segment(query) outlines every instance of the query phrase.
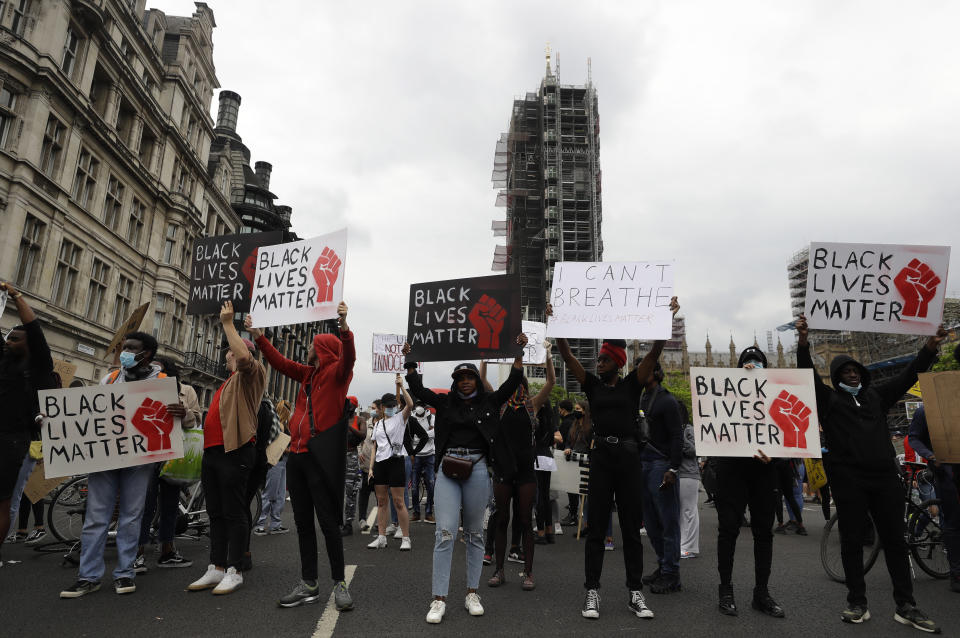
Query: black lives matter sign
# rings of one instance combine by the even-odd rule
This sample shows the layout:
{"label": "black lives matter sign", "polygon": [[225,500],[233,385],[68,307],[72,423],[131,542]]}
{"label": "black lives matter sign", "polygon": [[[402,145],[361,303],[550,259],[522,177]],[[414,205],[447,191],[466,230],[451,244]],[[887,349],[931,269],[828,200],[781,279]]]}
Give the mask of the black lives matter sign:
{"label": "black lives matter sign", "polygon": [[259,233],[229,235],[199,238],[195,241],[192,260],[190,294],[187,307],[187,314],[217,314],[223,301],[230,300],[238,313],[249,311],[258,248],[283,242],[282,231]]}
{"label": "black lives matter sign", "polygon": [[452,361],[514,357],[523,351],[514,341],[521,331],[520,281],[517,275],[461,279],[415,284],[411,284],[407,336],[411,349],[408,361]]}

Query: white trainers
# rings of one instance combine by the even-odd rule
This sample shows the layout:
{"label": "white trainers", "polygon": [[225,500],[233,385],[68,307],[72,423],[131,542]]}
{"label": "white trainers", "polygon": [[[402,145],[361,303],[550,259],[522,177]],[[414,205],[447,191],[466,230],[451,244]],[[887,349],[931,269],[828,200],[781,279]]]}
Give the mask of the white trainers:
{"label": "white trainers", "polygon": [[379,535],[372,541],[367,545],[367,548],[374,549],[382,549],[387,547],[387,538],[383,535]]}
{"label": "white trainers", "polygon": [[556,536],[563,535],[562,525],[558,522],[554,522],[554,533]]}
{"label": "white trainers", "polygon": [[408,551],[412,549],[410,537],[403,537],[400,547],[400,551]]}
{"label": "white trainers", "polygon": [[398,526],[392,523],[389,523],[384,533],[385,536],[388,536],[394,533],[398,530]]}
{"label": "white trainers", "polygon": [[243,578],[242,574],[237,572],[236,568],[230,567],[227,570],[224,576],[218,585],[213,589],[212,594],[219,595],[230,594],[243,584]]}
{"label": "white trainers", "polygon": [[472,616],[480,616],[484,614],[484,609],[480,602],[480,598],[478,594],[473,592],[467,594],[465,601],[465,607]]}
{"label": "white trainers", "polygon": [[402,529],[399,527],[397,527],[394,533],[393,538],[398,539],[402,539],[403,537]]}
{"label": "white trainers", "polygon": [[438,624],[441,622],[444,615],[446,606],[444,601],[440,600],[433,600],[431,603],[430,608],[426,617],[426,622],[433,624]]}
{"label": "white trainers", "polygon": [[224,578],[226,572],[217,569],[213,564],[209,564],[206,573],[199,579],[195,581],[188,586],[188,591],[199,591],[216,587]]}

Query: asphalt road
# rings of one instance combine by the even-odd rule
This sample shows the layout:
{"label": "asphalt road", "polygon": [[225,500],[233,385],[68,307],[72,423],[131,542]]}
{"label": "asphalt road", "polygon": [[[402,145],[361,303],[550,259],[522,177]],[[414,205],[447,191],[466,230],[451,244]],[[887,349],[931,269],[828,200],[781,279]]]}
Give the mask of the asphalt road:
{"label": "asphalt road", "polygon": [[[739,541],[734,581],[741,615],[732,619],[716,612],[716,512],[710,506],[701,506],[701,557],[681,562],[683,592],[662,596],[646,593],[656,618],[640,621],[627,610],[622,558],[617,531],[617,549],[605,554],[600,620],[582,619],[583,544],[567,532],[553,546],[537,546],[535,569],[537,590],[522,592],[517,575],[521,566],[509,563],[508,584],[496,590],[484,585],[493,568],[485,567],[480,592],[487,614],[471,618],[463,608],[464,550],[458,542],[454,565],[446,617],[440,626],[427,625],[423,619],[429,606],[434,525],[413,523],[413,552],[400,553],[395,539],[386,550],[367,550],[369,536],[358,534],[346,539],[346,556],[356,610],[341,614],[326,608],[326,601],[293,609],[279,609],[274,602],[297,582],[299,569],[296,534],[253,538],[254,570],[247,575],[243,588],[229,596],[185,592],[185,586],[203,573],[207,560],[207,541],[179,541],[180,550],[196,564],[189,569],[153,569],[137,578],[137,593],[118,597],[106,583],[101,591],[79,599],[59,600],[58,591],[74,582],[77,569],[61,567],[60,554],[43,554],[20,545],[4,545],[3,558],[17,562],[0,567],[3,635],[110,636],[299,636],[328,635],[345,636],[556,635],[605,636],[654,632],[659,636],[909,636],[921,633],[893,622],[894,603],[882,557],[866,578],[873,618],[863,626],[844,625],[838,618],[845,602],[845,587],[826,578],[818,558],[822,519],[818,507],[806,507],[808,537],[775,535],[772,594],[786,609],[787,619],[770,619],[749,608],[753,566],[750,531],[744,528]],[[943,627],[944,635],[960,635],[960,595],[948,591],[946,581],[935,581],[918,570],[914,588],[919,604]],[[645,572],[653,568],[652,548],[645,546]],[[107,549],[107,575],[116,553]],[[325,554],[320,548],[321,576],[326,570]],[[156,554],[151,552],[148,564],[155,564]],[[293,527],[288,508],[287,525]]]}

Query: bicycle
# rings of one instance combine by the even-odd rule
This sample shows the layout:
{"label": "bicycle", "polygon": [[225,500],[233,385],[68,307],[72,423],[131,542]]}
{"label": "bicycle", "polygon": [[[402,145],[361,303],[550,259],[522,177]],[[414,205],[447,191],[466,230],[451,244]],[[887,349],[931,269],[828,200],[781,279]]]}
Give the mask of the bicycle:
{"label": "bicycle", "polygon": [[[932,485],[931,474],[924,463],[904,463],[900,476],[904,492],[904,519],[906,524],[905,539],[914,562],[927,574],[940,580],[949,577],[949,568],[941,525],[928,511],[933,506],[939,506],[940,499],[929,499],[921,501],[914,495],[913,480],[924,485]],[[837,525],[837,513],[834,513],[825,526],[820,549],[821,563],[829,578],[837,582],[845,582],[840,551],[839,532],[833,533]],[[881,549],[880,539],[871,520],[864,553],[864,575],[875,565]]]}

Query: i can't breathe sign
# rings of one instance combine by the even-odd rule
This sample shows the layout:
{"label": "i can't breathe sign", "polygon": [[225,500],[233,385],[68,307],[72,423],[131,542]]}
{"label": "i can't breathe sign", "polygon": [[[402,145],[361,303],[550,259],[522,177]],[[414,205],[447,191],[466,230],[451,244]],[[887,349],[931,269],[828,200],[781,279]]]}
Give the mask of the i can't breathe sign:
{"label": "i can't breathe sign", "polygon": [[760,451],[772,458],[820,458],[821,450],[813,371],[808,369],[741,369],[691,368],[690,375],[694,429],[698,456],[752,457]]}

